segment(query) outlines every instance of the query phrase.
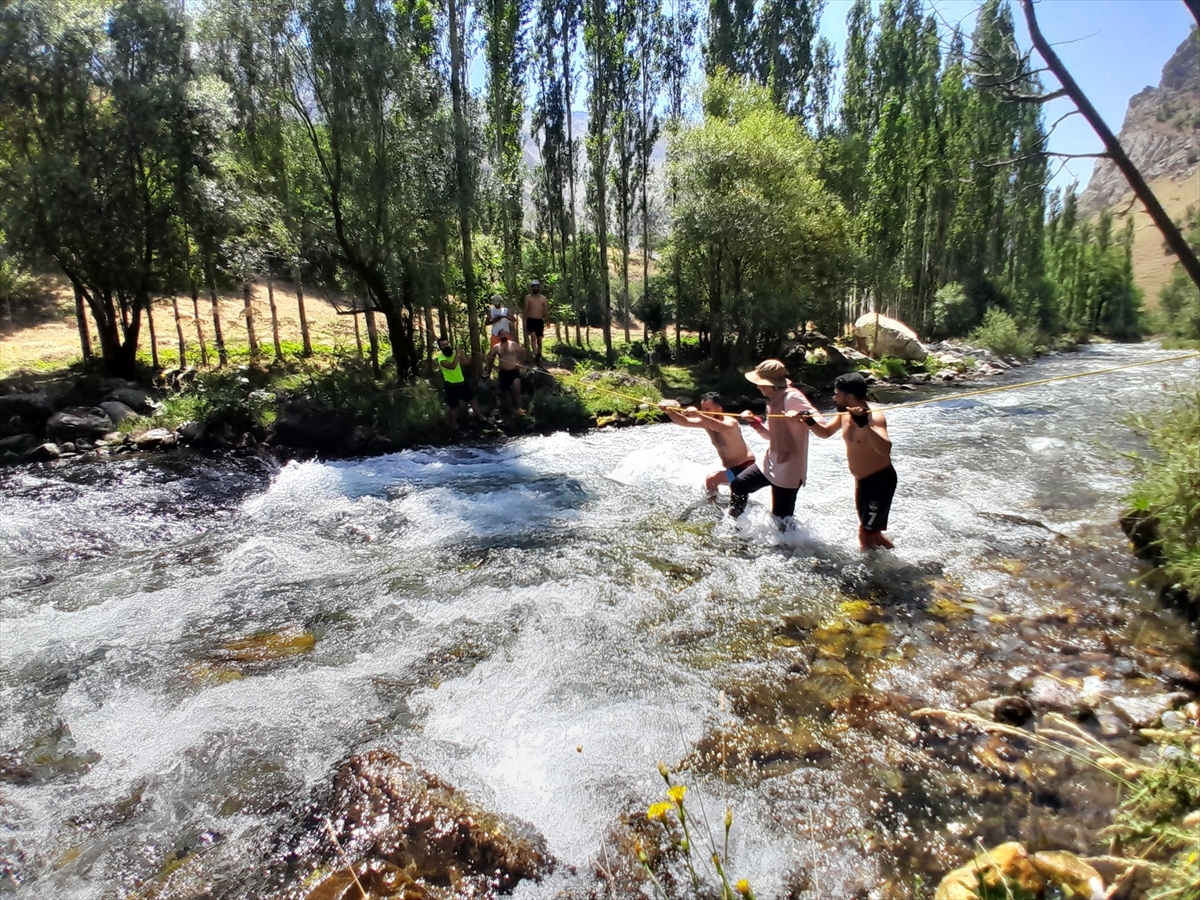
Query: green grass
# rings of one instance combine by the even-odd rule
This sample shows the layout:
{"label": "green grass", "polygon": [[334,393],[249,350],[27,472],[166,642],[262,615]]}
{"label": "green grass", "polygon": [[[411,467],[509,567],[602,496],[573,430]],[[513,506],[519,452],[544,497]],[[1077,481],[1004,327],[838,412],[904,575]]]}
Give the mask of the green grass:
{"label": "green grass", "polygon": [[1157,551],[1161,557],[1160,567],[1169,580],[1180,585],[1194,597],[1200,597],[1200,451],[1200,389],[1178,396],[1164,413],[1136,418],[1134,426],[1146,435],[1155,453],[1153,457],[1137,459],[1138,477],[1128,498],[1129,505],[1152,516],[1157,526]]}

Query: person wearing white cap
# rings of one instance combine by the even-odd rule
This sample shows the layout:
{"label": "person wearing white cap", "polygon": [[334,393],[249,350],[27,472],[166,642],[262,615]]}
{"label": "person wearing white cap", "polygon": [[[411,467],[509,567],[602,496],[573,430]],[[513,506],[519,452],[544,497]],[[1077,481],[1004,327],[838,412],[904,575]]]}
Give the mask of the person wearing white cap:
{"label": "person wearing white cap", "polygon": [[490,343],[493,347],[499,343],[501,332],[505,332],[511,334],[513,330],[511,324],[509,307],[503,306],[504,298],[497,294],[492,296],[492,305],[487,314],[486,323],[491,325],[491,338]]}
{"label": "person wearing white cap", "polygon": [[768,486],[772,488],[772,513],[781,521],[793,515],[799,489],[806,481],[809,433],[806,417],[811,416],[813,421],[825,425],[824,420],[800,390],[788,381],[786,368],[780,360],[767,359],[745,375],[767,399],[767,419],[762,419],[746,411],[740,418],[770,443],[760,466],[756,463],[738,473],[731,483],[730,515],[736,518],[744,512],[750,494]]}
{"label": "person wearing white cap", "polygon": [[547,305],[546,297],[540,292],[540,282],[537,278],[530,281],[530,292],[524,299],[522,314],[524,319],[524,323],[531,350],[537,363],[542,363],[543,338]]}

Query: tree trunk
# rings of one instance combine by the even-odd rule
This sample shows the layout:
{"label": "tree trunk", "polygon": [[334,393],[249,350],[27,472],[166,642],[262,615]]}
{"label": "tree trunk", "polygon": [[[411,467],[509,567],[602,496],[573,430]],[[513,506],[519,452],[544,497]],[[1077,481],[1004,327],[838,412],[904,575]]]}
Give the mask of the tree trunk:
{"label": "tree trunk", "polygon": [[282,361],[283,357],[283,353],[281,344],[279,323],[277,306],[275,301],[273,287],[273,278],[268,270],[266,276],[269,306],[271,318],[274,350],[276,361]]}
{"label": "tree trunk", "polygon": [[298,305],[298,312],[302,343],[302,355],[306,358],[311,357],[313,353],[310,333],[307,318],[302,282],[299,266],[295,265],[293,269],[296,296]]}
{"label": "tree trunk", "polygon": [[260,350],[256,336],[252,303],[252,284],[249,279],[245,279],[242,286],[244,303],[244,316],[246,323],[250,355],[252,359],[256,359],[260,355]]}
{"label": "tree trunk", "polygon": [[177,334],[179,358],[179,367],[181,370],[187,367],[186,345],[180,309],[177,295],[173,290],[172,295],[172,302]]}
{"label": "tree trunk", "polygon": [[364,359],[364,351],[361,337],[361,333],[359,321],[359,313],[356,311],[352,313],[358,359],[361,361]]}
{"label": "tree trunk", "polygon": [[151,301],[146,308],[146,314],[150,343],[152,367],[157,373],[160,369],[157,345],[156,332],[153,315],[153,302]]}
{"label": "tree trunk", "polygon": [[199,295],[198,286],[193,278],[191,286],[191,296],[193,307],[194,321],[196,328],[200,353],[201,366],[208,367],[208,353],[202,327],[202,319],[199,307]]}
{"label": "tree trunk", "polygon": [[[81,344],[82,359],[89,360],[93,357],[90,337],[85,312],[85,307],[82,292],[78,285],[73,285],[74,289],[77,323]],[[10,330],[12,326],[11,303],[11,296],[8,300],[9,306],[9,318]]]}
{"label": "tree trunk", "polygon": [[459,224],[462,246],[462,265],[470,341],[472,373],[478,374],[481,366],[480,329],[476,304],[471,231],[471,196],[469,151],[463,79],[465,69],[463,24],[459,20],[459,4],[463,0],[451,0],[448,4],[448,23],[451,58],[451,86],[455,141],[456,176],[459,212]]}
{"label": "tree trunk", "polygon": [[211,256],[205,260],[205,275],[211,301],[214,329],[214,341],[216,345],[218,354],[218,368],[223,367],[228,364],[228,354],[225,346],[220,316],[219,299],[215,281],[215,275]]}
{"label": "tree trunk", "polygon": [[[367,328],[369,343],[369,352],[373,375],[378,380],[381,376],[379,361],[379,343],[377,326],[373,308],[368,307],[364,314]],[[395,355],[397,350],[395,338],[393,336],[393,354]]]}

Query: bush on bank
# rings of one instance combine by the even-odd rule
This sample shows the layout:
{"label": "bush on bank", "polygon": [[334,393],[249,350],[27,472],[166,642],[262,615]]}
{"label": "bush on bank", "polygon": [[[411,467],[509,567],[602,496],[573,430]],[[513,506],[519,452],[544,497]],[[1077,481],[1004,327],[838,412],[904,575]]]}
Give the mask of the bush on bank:
{"label": "bush on bank", "polygon": [[1166,411],[1150,416],[1138,417],[1134,426],[1145,434],[1154,452],[1151,456],[1136,458],[1138,476],[1128,499],[1135,517],[1151,525],[1142,532],[1164,575],[1195,598],[1200,598],[1200,388],[1178,396]]}

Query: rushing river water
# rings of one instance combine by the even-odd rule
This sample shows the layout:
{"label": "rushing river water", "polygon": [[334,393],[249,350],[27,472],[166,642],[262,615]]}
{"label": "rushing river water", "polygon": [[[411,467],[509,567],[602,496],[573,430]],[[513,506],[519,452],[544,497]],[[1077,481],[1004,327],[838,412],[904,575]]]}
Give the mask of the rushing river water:
{"label": "rushing river water", "polygon": [[[715,455],[702,433],[669,426],[516,439],[498,446],[414,451],[361,461],[288,463],[173,456],[7,470],[0,477],[0,750],[36,771],[0,789],[0,894],[32,899],[125,897],[177,857],[205,854],[215,878],[253,898],[259,858],[282,817],[352,751],[385,746],[454,784],[487,808],[532,824],[561,864],[549,880],[519,886],[519,898],[586,890],[621,818],[662,797],[657,760],[676,768],[715,829],[732,804],[731,868],[762,896],[895,896],[957,862],[973,843],[1028,835],[1036,809],[1019,781],[991,791],[996,776],[970,764],[966,749],[934,742],[907,713],[918,706],[962,707],[1064,657],[1137,644],[1180,648],[1187,626],[1154,606],[1113,522],[1129,477],[1124,452],[1138,445],[1121,418],[1162,402],[1165,383],[1197,378],[1195,361],[1135,369],[897,411],[889,417],[900,484],[891,519],[896,551],[867,557],[855,550],[856,522],[841,440],[814,441],[795,532],[776,534],[760,493],[737,528],[701,492]],[[1152,346],[1096,346],[1009,373],[1010,383],[1168,356]],[[1086,803],[1064,789],[1036,826],[1067,844],[1104,819],[1101,795]],[[714,741],[763,734],[757,767],[714,764]],[[289,650],[238,668],[229,660],[240,639],[270,632]]]}

